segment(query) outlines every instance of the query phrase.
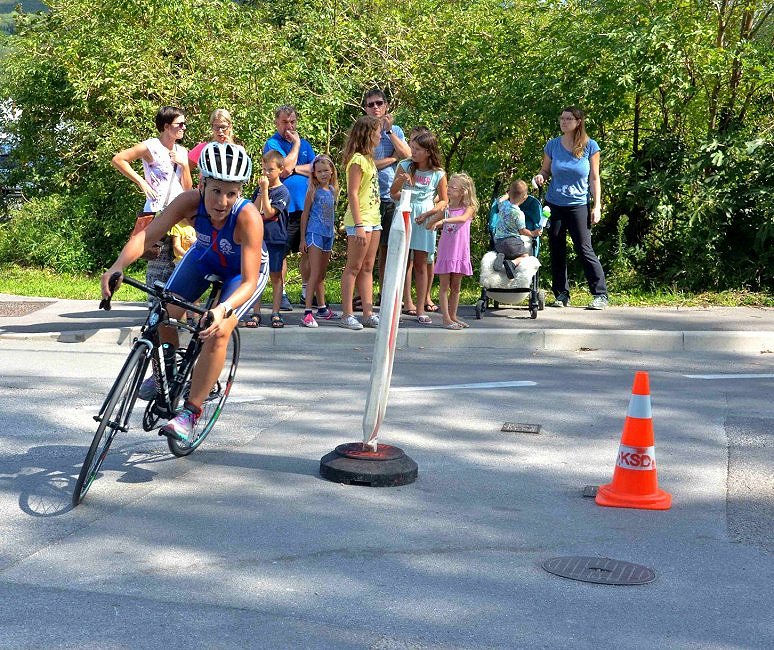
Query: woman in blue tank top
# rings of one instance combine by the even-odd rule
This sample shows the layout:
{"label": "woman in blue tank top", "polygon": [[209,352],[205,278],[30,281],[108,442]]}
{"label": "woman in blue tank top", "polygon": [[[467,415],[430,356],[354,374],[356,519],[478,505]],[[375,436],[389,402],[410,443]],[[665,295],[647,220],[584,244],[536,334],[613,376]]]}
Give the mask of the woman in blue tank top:
{"label": "woman in blue tank top", "polygon": [[[166,288],[190,302],[198,299],[208,288],[207,275],[216,274],[224,280],[219,304],[210,311],[214,322],[200,334],[204,347],[192,375],[190,394],[181,412],[161,429],[161,433],[186,443],[201,412],[201,406],[224,365],[228,341],[238,321],[259,297],[266,284],[268,276],[268,258],[263,243],[263,223],[257,208],[249,201],[241,197],[242,186],[251,177],[252,163],[242,147],[228,143],[209,143],[202,151],[199,162],[202,180],[199,188],[182,193],[169,204],[147,229],[132,236],[113,264],[102,277],[102,295],[109,297],[108,281],[113,273],[121,273],[176,224],[185,218],[193,220],[198,240],[184,256],[167,283]],[[163,342],[178,346],[177,329],[160,327],[159,332]],[[141,387],[140,398],[150,399],[156,392],[151,376]],[[167,310],[173,319],[183,318],[183,309],[170,305]]]}
{"label": "woman in blue tank top", "polygon": [[576,107],[567,107],[561,112],[560,121],[561,136],[549,140],[544,149],[543,161],[539,172],[533,179],[539,186],[551,178],[546,200],[551,209],[551,218],[549,224],[549,236],[553,291],[555,296],[553,307],[564,307],[569,304],[570,296],[567,269],[567,246],[566,237],[569,233],[581,262],[593,298],[588,309],[603,309],[609,304],[604,272],[591,244],[591,227],[601,220],[601,186],[599,174],[600,149],[597,143],[588,137],[585,130],[585,114]]}

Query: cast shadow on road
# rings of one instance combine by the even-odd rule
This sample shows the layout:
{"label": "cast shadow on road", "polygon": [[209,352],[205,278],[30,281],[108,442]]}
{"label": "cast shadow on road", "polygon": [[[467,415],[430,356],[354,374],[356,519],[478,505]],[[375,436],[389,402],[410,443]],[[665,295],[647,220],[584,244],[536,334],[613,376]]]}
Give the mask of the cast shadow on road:
{"label": "cast shadow on road", "polygon": [[[0,474],[0,483],[10,483],[18,494],[19,507],[24,513],[36,517],[52,517],[62,515],[72,510],[71,498],[88,446],[60,445],[33,446],[23,455],[16,457],[18,464],[16,472]],[[147,449],[147,442],[140,443],[133,442],[112,447],[96,480],[96,486],[106,470],[122,472],[115,482],[130,484],[150,483],[159,474],[146,466],[175,459],[168,451],[161,449],[157,451]]]}

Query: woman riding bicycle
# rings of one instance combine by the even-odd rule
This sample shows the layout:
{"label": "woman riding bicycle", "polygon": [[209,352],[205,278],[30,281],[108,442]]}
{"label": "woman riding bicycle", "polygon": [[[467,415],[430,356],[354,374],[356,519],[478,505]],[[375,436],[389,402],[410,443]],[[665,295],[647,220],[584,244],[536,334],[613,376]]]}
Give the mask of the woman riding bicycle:
{"label": "woman riding bicycle", "polygon": [[[268,280],[268,257],[263,242],[263,228],[261,216],[253,203],[241,196],[242,185],[251,178],[252,162],[243,147],[229,143],[211,142],[202,151],[198,164],[202,180],[199,188],[185,192],[176,197],[147,228],[131,237],[113,264],[101,277],[102,297],[110,297],[109,280],[114,273],[121,273],[176,224],[189,217],[196,228],[197,240],[185,255],[165,285],[168,290],[190,302],[197,301],[209,286],[207,275],[218,275],[224,282],[218,306],[211,310],[212,323],[199,334],[204,345],[192,375],[190,392],[182,410],[160,430],[161,434],[187,442],[201,411],[201,407],[224,366],[228,341],[238,322],[260,296]],[[159,330],[161,341],[177,346],[177,328],[162,326]],[[184,309],[170,305],[167,310],[171,318],[182,319]],[[150,388],[152,396],[155,392],[154,377],[149,377],[143,385],[145,392]]]}

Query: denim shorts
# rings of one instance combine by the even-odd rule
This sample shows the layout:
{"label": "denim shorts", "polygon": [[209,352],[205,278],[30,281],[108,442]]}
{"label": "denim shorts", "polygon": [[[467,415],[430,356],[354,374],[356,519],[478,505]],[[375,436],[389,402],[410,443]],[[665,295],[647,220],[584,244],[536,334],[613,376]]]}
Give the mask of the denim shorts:
{"label": "denim shorts", "polygon": [[314,246],[323,252],[331,252],[333,247],[334,237],[327,237],[316,233],[308,232],[306,234],[305,241],[307,248]]}
{"label": "denim shorts", "polygon": [[[382,229],[381,223],[378,225],[363,225],[364,232],[368,232],[381,231]],[[355,226],[346,226],[346,232],[347,236],[355,236],[357,229]]]}

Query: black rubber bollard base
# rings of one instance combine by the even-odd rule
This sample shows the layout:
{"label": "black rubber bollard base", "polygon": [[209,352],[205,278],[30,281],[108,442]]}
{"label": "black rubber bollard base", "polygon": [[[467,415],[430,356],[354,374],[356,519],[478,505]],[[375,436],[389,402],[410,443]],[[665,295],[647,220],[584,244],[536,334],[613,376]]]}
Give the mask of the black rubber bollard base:
{"label": "black rubber bollard base", "polygon": [[320,462],[320,475],[328,480],[349,485],[359,485],[373,487],[384,487],[405,485],[414,482],[418,475],[418,465],[399,448],[388,445],[379,444],[377,452],[363,451],[363,443],[356,442],[339,445],[334,450],[323,457]]}

